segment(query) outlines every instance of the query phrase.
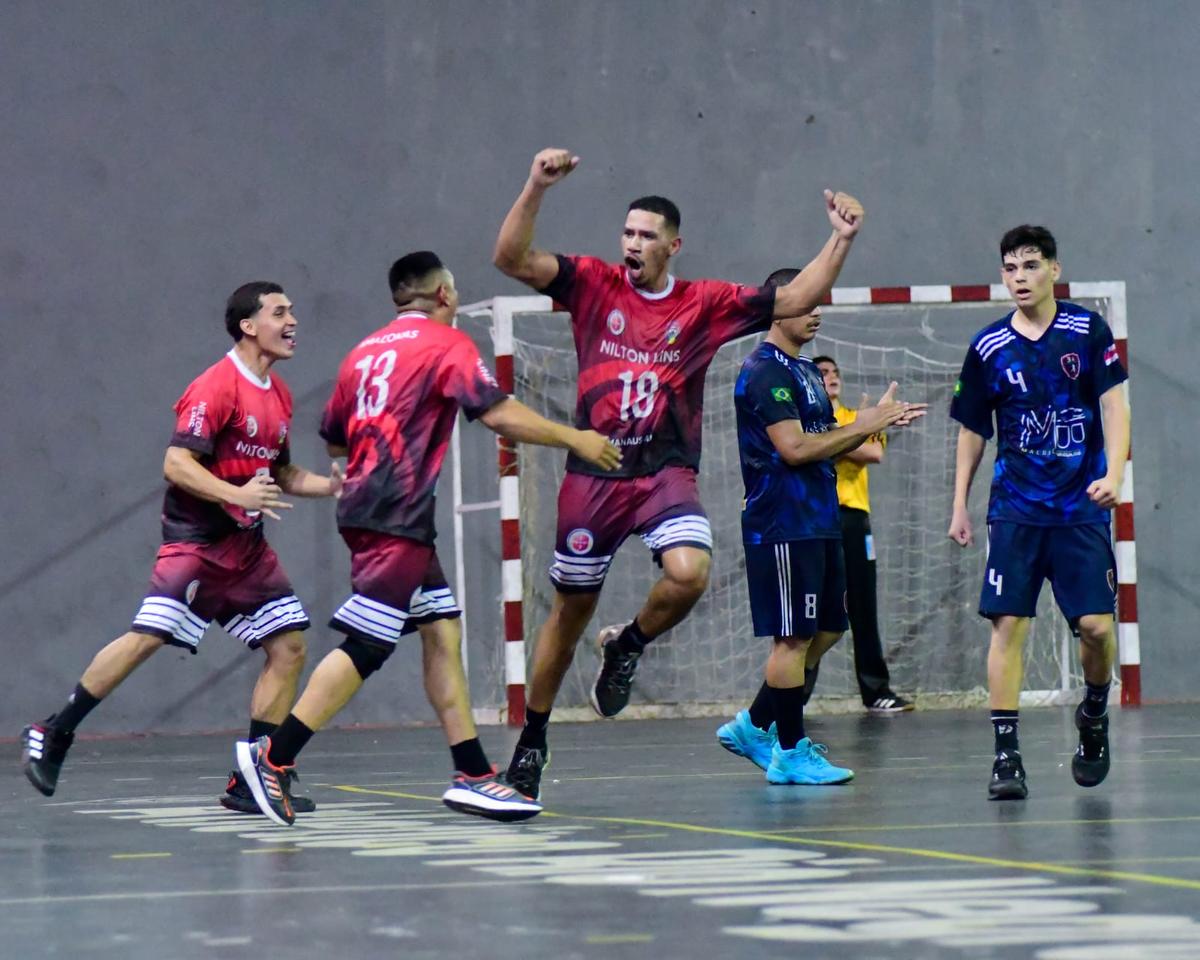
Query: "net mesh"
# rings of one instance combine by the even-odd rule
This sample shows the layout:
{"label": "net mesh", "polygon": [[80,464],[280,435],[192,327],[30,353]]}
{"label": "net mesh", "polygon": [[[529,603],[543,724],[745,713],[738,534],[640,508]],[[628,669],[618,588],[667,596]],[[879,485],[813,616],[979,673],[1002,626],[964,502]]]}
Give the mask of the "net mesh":
{"label": "net mesh", "polygon": [[[856,407],[862,392],[877,398],[891,380],[899,381],[901,398],[930,402],[930,414],[913,426],[890,436],[884,463],[870,468],[872,524],[877,556],[879,623],[894,690],[917,696],[924,705],[977,703],[984,701],[988,625],[976,612],[986,556],[985,512],[995,444],[989,443],[973,488],[971,511],[977,545],[964,551],[945,537],[951,511],[958,425],[948,418],[949,400],[972,335],[1004,310],[998,304],[977,304],[906,304],[824,308],[823,332],[804,352],[834,356],[843,374],[843,400]],[[732,392],[742,361],[758,341],[754,336],[723,346],[710,368],[706,383],[700,492],[714,530],[714,551],[709,590],[684,622],[649,646],[639,669],[632,702],[645,713],[709,713],[746,700],[758,687],[770,641],[752,637],[740,528],[742,488]],[[521,451],[521,517],[526,639],[530,652],[553,595],[547,572],[553,557],[556,498],[565,458],[559,451],[525,445]],[[532,313],[514,317],[515,396],[548,418],[570,422],[575,408],[576,358],[566,314]],[[598,660],[591,642],[600,626],[628,621],[638,610],[658,573],[645,546],[634,536],[617,553],[594,619],[561,691],[555,712],[584,716]],[[1064,701],[1082,683],[1076,646],[1045,588],[1026,646],[1025,703]],[[817,708],[836,709],[859,704],[849,633],[823,660]],[[482,667],[496,674],[488,689],[503,691],[503,651]],[[1081,305],[1104,312],[1104,302],[1082,300]]]}

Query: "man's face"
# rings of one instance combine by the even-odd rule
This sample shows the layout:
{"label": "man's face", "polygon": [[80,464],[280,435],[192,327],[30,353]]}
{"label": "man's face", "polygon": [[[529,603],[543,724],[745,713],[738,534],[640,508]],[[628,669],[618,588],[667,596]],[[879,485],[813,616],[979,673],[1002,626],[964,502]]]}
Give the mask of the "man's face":
{"label": "man's face", "polygon": [[1038,247],[1028,246],[1003,256],[1002,271],[1003,282],[1019,308],[1032,308],[1054,298],[1053,287],[1062,271],[1057,260],[1047,260]]}
{"label": "man's face", "polygon": [[636,209],[628,212],[621,241],[623,259],[627,269],[630,282],[637,288],[658,289],[668,269],[669,259],[678,251],[682,242],[662,215]]}
{"label": "man's face", "polygon": [[777,321],[788,340],[798,345],[807,343],[815,337],[821,324],[821,312],[818,306],[812,312],[795,317],[783,318]]}
{"label": "man's face", "polygon": [[826,391],[831,400],[836,399],[840,396],[841,383],[840,372],[835,364],[827,361],[822,361],[817,365],[823,379]]}
{"label": "man's face", "polygon": [[255,340],[260,350],[274,359],[286,359],[294,356],[297,321],[292,311],[293,305],[285,294],[273,293],[259,296],[260,308],[250,317],[242,321],[242,332]]}

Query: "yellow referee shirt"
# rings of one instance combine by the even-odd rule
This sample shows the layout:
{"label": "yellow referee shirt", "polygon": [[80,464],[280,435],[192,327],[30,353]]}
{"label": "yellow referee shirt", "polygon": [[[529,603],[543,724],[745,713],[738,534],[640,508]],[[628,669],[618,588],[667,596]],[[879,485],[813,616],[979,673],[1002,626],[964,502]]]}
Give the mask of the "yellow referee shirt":
{"label": "yellow referee shirt", "polygon": [[[840,506],[869,512],[869,485],[867,465],[856,463],[844,458],[835,461],[837,477],[837,493]],[[839,426],[845,426],[855,421],[858,411],[836,404],[834,412],[835,418]],[[886,449],[887,438],[885,434],[877,434],[868,439],[880,441]]]}

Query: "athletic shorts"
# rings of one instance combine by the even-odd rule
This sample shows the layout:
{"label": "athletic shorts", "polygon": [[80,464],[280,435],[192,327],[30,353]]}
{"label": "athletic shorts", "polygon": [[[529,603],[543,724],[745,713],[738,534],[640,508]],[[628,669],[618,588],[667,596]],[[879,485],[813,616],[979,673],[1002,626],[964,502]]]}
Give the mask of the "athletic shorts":
{"label": "athletic shorts", "polygon": [[707,516],[700,503],[695,470],[671,465],[652,475],[632,478],[605,478],[567,472],[559,491],[555,558],[548,574],[559,593],[599,592],[618,547],[632,534],[638,534],[652,552],[655,562],[660,564],[663,551],[686,545],[712,552],[712,534]]}
{"label": "athletic shorts", "polygon": [[844,632],[848,627],[845,569],[842,542],[838,539],[812,539],[768,544],[745,544],[746,570],[754,635],[758,637],[791,637],[810,638],[818,632]]}
{"label": "athletic shorts", "polygon": [[273,549],[267,543],[260,528],[236,532],[212,544],[180,542],[163,544],[158,551],[146,596],[131,626],[134,631],[161,637],[166,643],[197,652],[198,643],[212,621],[218,621],[226,631],[253,650],[278,633],[306,629],[311,625]]}
{"label": "athletic shorts", "polygon": [[1005,522],[991,522],[988,529],[988,554],[986,572],[982,586],[979,613],[988,618],[1004,615],[1034,617],[1043,580],[1049,579],[1059,608],[1074,631],[1081,616],[1092,614],[1113,614],[1116,601],[1116,564],[1107,523],[1073,526],[1039,526]]}
{"label": "athletic shorts", "polygon": [[394,645],[401,636],[413,633],[422,624],[461,616],[438,559],[434,546],[411,539],[363,529],[347,528],[340,532],[351,552],[351,582],[353,593],[332,616],[329,626],[341,632],[372,642]]}

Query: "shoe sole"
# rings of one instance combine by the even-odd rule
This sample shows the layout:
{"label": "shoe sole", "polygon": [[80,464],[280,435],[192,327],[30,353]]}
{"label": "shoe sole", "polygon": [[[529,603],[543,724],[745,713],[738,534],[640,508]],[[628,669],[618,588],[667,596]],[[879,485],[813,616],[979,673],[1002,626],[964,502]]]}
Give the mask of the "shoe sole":
{"label": "shoe sole", "polygon": [[1093,764],[1084,761],[1087,765],[1080,768],[1077,764],[1077,758],[1072,757],[1072,776],[1077,785],[1087,788],[1098,786],[1105,780],[1108,774],[1110,765],[1108,762],[1104,763],[1097,777],[1092,771]]}
{"label": "shoe sole", "polygon": [[527,820],[542,812],[542,806],[535,802],[524,804],[498,801],[490,802],[473,791],[465,788],[451,787],[442,795],[442,802],[449,808],[457,812],[481,817],[501,822],[517,822]]}
{"label": "shoe sole", "polygon": [[854,773],[851,771],[849,775],[843,778],[835,780],[824,780],[820,781],[812,780],[795,780],[789,779],[773,780],[768,772],[767,779],[768,783],[772,785],[792,785],[815,786],[828,786],[839,785],[847,783],[854,779]]}
{"label": "shoe sole", "polygon": [[292,823],[276,812],[271,806],[262,787],[257,771],[257,766],[251,755],[251,742],[238,740],[235,748],[238,767],[258,806],[261,813],[277,824],[283,826],[291,826]]}
{"label": "shoe sole", "polygon": [[[224,808],[233,812],[254,815],[261,815],[261,811],[253,798],[243,798],[228,794],[218,797],[218,803]],[[297,814],[315,812],[316,807],[314,802],[308,801],[312,805],[307,805],[302,802],[308,798],[299,798],[292,796],[292,804],[293,812]]]}
{"label": "shoe sole", "polygon": [[604,642],[611,636],[619,636],[625,625],[611,625],[602,629],[597,636],[596,646],[601,659],[600,667],[598,667],[595,679],[589,691],[589,701],[596,714],[603,719],[614,719],[621,711],[611,714],[607,714],[602,710],[597,698],[595,691],[604,667]]}
{"label": "shoe sole", "polygon": [[1028,794],[1028,789],[1026,785],[1022,784],[1014,788],[1008,785],[1001,789],[995,789],[989,785],[989,801],[1025,800]]}
{"label": "shoe sole", "polygon": [[866,711],[871,714],[880,715],[891,715],[915,711],[915,704],[910,704],[906,706],[882,708],[871,706],[866,706]]}

